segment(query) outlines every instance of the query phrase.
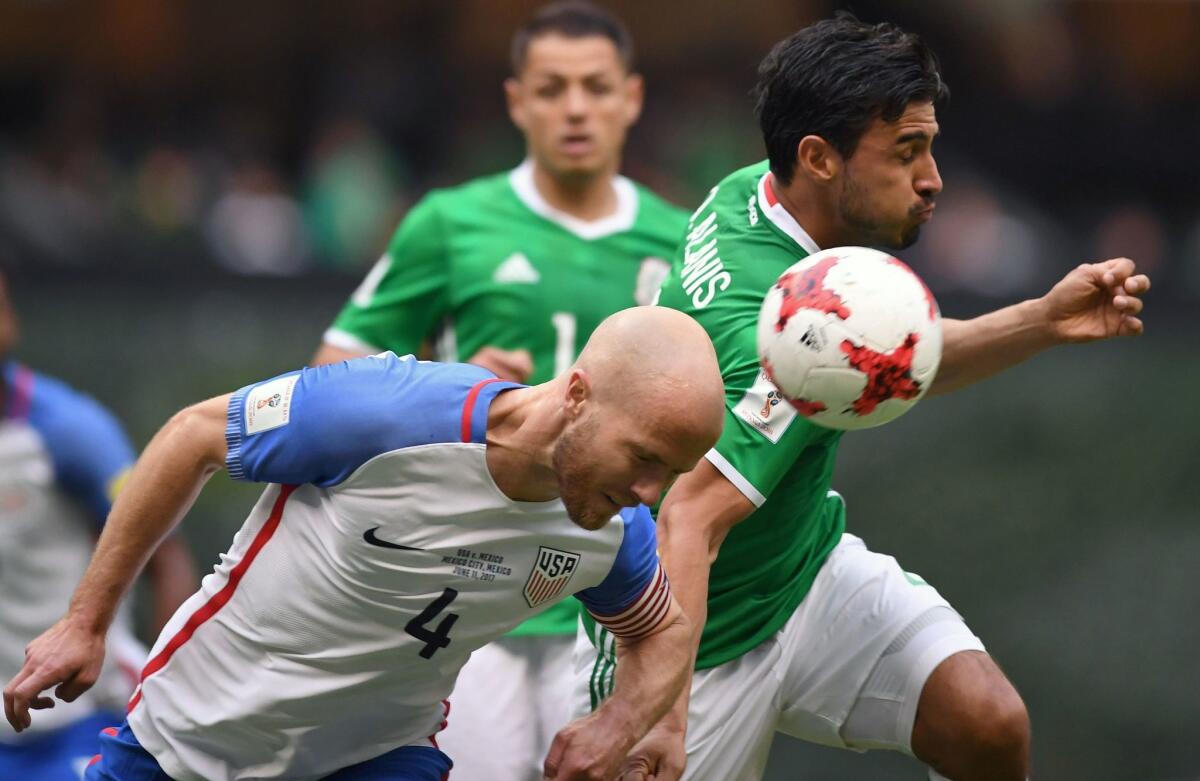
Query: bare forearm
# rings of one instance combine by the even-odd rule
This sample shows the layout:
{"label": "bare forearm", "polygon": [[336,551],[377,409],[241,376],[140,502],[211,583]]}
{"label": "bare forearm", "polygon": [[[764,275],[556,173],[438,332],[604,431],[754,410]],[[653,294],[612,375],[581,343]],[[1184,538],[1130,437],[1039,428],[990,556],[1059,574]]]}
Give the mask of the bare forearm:
{"label": "bare forearm", "polygon": [[687,646],[689,655],[687,683],[666,716],[671,726],[682,731],[686,727],[692,672],[707,616],[708,586],[711,564],[717,550],[702,535],[689,531],[669,532],[670,526],[664,519],[661,529],[661,556],[676,599],[689,621],[691,631]]}
{"label": "bare forearm", "polygon": [[611,721],[615,727],[614,735],[626,736],[630,746],[668,712],[690,678],[692,655],[690,648],[691,623],[681,612],[677,612],[673,620],[661,631],[633,642],[617,641],[618,662],[614,692],[597,712],[597,716]]}
{"label": "bare forearm", "polygon": [[143,568],[154,549],[190,508],[204,483],[219,467],[224,455],[223,431],[217,445],[212,428],[215,422],[195,407],[175,416],[154,438],[140,457],[116,502],[98,542],[95,553],[71,601],[69,615],[84,626],[100,631],[109,625],[117,605]]}
{"label": "bare forearm", "polygon": [[967,321],[943,319],[943,353],[940,367],[930,393],[937,394],[958,390],[1013,366],[1054,345],[1056,341],[1040,300],[1029,300]]}
{"label": "bare forearm", "polygon": [[657,527],[660,555],[677,601],[690,622],[688,682],[665,721],[667,726],[682,732],[686,727],[692,672],[706,622],[711,568],[729,531],[753,512],[753,504],[705,458],[692,472],[682,476],[664,501],[659,513]]}

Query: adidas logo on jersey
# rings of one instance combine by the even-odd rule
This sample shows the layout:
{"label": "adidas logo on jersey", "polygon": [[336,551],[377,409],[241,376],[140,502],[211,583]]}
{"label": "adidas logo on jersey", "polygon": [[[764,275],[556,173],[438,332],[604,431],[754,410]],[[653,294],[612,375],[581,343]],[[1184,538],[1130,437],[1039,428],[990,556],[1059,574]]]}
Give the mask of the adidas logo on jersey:
{"label": "adidas logo on jersey", "polygon": [[492,278],[494,282],[502,284],[537,284],[540,280],[540,275],[525,255],[518,252],[510,256],[497,267]]}

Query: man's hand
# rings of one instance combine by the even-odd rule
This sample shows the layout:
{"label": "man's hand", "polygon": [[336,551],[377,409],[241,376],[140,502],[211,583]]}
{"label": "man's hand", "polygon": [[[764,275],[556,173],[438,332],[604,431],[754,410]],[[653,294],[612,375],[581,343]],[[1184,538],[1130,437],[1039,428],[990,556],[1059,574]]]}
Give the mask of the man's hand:
{"label": "man's hand", "polygon": [[533,372],[533,362],[530,352],[524,349],[512,350],[505,350],[495,347],[487,346],[482,348],[471,357],[468,362],[485,368],[497,375],[500,379],[517,382],[525,382]]}
{"label": "man's hand", "polygon": [[658,723],[628,754],[619,774],[619,781],[675,781],[681,777],[686,766],[687,759],[685,747],[685,730],[666,724],[670,720],[669,716]]}
{"label": "man's hand", "polygon": [[119,604],[157,545],[188,511],[205,482],[224,463],[227,449],[224,432],[230,394],[196,404],[176,414],[152,439],[133,468],[108,517],[91,560],[72,597],[66,616],[26,647],[26,661],[20,673],[9,682],[3,693],[6,718],[18,733],[31,725],[29,709],[53,708],[53,700],[42,692],[56,685],[55,696],[65,701],[73,701],[96,682],[104,658],[106,633]]}
{"label": "man's hand", "polygon": [[594,713],[571,722],[556,735],[544,763],[544,778],[548,781],[607,781],[616,777],[632,741],[621,739],[630,731],[613,724],[612,710],[603,707]]}
{"label": "man's hand", "polygon": [[5,714],[8,721],[18,733],[32,725],[29,709],[43,709],[55,707],[53,699],[42,692],[56,685],[55,696],[66,702],[72,701],[88,690],[99,676],[105,653],[105,632],[81,626],[68,615],[36,639],[27,647],[25,664],[20,672],[8,683],[3,692]]}
{"label": "man's hand", "polygon": [[1057,340],[1067,342],[1084,342],[1142,333],[1144,326],[1137,316],[1144,306],[1141,298],[1150,288],[1150,280],[1145,274],[1135,274],[1135,263],[1126,257],[1090,264],[1083,264],[1072,270],[1040,300],[1048,322]]}

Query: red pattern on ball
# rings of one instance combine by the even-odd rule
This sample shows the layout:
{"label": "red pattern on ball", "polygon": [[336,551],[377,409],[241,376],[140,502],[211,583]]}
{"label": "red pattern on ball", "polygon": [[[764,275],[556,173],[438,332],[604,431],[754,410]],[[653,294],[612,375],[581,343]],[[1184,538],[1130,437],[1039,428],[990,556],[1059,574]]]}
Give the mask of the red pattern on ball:
{"label": "red pattern on ball", "polygon": [[783,295],[775,328],[777,333],[782,332],[791,316],[801,309],[812,309],[835,315],[844,320],[849,318],[850,311],[837,293],[825,287],[824,282],[829,270],[841,259],[835,255],[824,259],[800,273],[790,272],[783,274],[775,285],[782,290]]}
{"label": "red pattern on ball", "polygon": [[862,393],[852,405],[852,410],[859,415],[868,415],[883,401],[894,398],[914,399],[922,392],[921,383],[911,376],[912,363],[918,335],[911,332],[902,344],[890,353],[881,353],[864,346],[860,347],[845,339],[840,345],[852,366],[867,375],[867,383]]}

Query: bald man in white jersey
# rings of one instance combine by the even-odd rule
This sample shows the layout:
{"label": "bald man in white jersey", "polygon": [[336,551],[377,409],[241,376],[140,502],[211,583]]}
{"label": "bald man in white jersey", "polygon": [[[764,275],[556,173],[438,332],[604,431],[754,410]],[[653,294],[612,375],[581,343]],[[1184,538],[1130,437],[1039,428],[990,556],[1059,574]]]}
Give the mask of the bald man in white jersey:
{"label": "bald man in white jersey", "polygon": [[628,750],[680,693],[690,659],[687,627],[658,563],[653,525],[646,509],[678,475],[691,469],[721,435],[724,395],[711,342],[691,318],[670,310],[638,307],[602,322],[570,372],[534,388],[502,381],[477,366],[420,362],[388,353],[283,375],[183,410],[160,431],[137,462],[65,618],[31,644],[25,668],[4,688],[5,715],[18,732],[31,724],[30,710],[53,706],[46,689],[69,701],[93,683],[104,653],[104,634],[119,600],[158,541],[179,521],[209,476],[223,465],[233,477],[270,483],[220,564],[170,621],[152,651],[124,726],[107,734],[87,780],[221,781],[245,778],[435,781],[445,777],[453,762],[437,749],[436,734],[448,718],[443,701],[470,652],[572,592],[622,643],[621,676],[607,705],[560,731],[544,764],[552,779],[611,778]]}

